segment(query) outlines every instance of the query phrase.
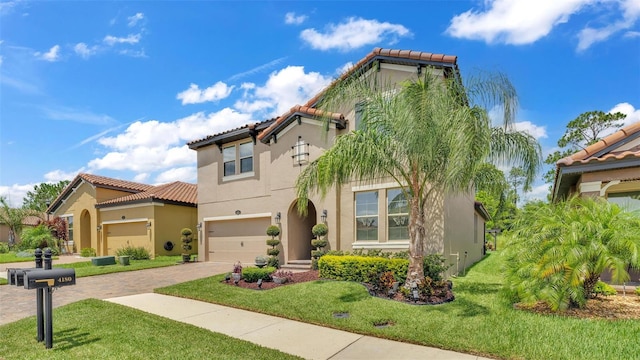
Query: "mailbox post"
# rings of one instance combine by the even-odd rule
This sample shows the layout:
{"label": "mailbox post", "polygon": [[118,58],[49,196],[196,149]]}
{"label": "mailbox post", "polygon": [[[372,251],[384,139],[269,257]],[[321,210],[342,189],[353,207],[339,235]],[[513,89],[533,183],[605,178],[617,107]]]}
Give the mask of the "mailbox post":
{"label": "mailbox post", "polygon": [[[52,291],[51,287],[50,287],[35,290],[43,292],[44,304],[44,313],[46,317],[45,322],[44,334],[45,336],[45,347],[48,349],[52,348],[52,330],[53,332],[52,323]],[[44,270],[52,270],[52,255],[51,250],[47,248],[44,253]]]}
{"label": "mailbox post", "polygon": [[[37,289],[36,292],[37,311],[36,312],[37,334],[37,341],[41,343],[44,339],[44,322],[43,305],[43,301],[44,289]],[[37,248],[35,251],[35,268],[40,270],[43,266],[43,258],[42,260],[43,253],[41,249]]]}

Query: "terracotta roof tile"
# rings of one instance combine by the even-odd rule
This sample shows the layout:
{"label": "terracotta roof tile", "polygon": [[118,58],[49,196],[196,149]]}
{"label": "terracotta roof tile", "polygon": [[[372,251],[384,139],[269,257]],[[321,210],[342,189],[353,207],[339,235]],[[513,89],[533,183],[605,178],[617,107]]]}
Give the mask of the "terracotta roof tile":
{"label": "terracotta roof tile", "polygon": [[592,162],[600,162],[610,160],[620,160],[629,157],[640,157],[640,148],[636,147],[627,151],[617,152],[611,152],[598,157],[593,155],[640,131],[640,122],[636,122],[625,127],[580,151],[557,161],[557,166],[570,166],[575,163],[586,164]]}
{"label": "terracotta roof tile", "polygon": [[102,207],[108,205],[113,205],[146,200],[152,201],[154,200],[165,201],[197,205],[197,185],[193,184],[176,181],[171,183],[151,187],[151,188],[143,192],[138,193],[105,201],[96,205]]}
{"label": "terracotta roof tile", "polygon": [[312,107],[306,106],[297,105],[292,107],[288,112],[277,118],[275,122],[272,124],[264,131],[258,135],[258,139],[262,140],[266,136],[270,134],[273,130],[288,119],[293,115],[297,113],[301,113],[306,114],[313,117],[322,117],[326,116],[333,120],[338,121],[344,121],[345,119],[344,115],[339,113],[327,112]]}
{"label": "terracotta roof tile", "polygon": [[[457,60],[457,56],[430,53],[412,50],[403,50],[391,49],[375,48],[368,54],[324,89],[313,97],[299,108],[313,108],[327,89],[329,89],[337,83],[346,79],[376,56],[380,56],[411,59],[414,60],[429,61],[445,63],[456,65]],[[292,114],[292,109],[289,112],[281,116],[258,136],[258,139],[262,140],[268,135]],[[334,115],[342,116],[341,119],[345,118],[340,114],[335,113],[331,115],[332,119]]]}
{"label": "terracotta roof tile", "polygon": [[191,145],[204,141],[208,140],[214,137],[222,135],[233,132],[239,130],[248,128],[249,129],[254,128],[260,125],[276,120],[278,118],[271,118],[273,119],[268,119],[260,122],[250,123],[251,124],[246,124],[242,126],[228,130],[218,133],[206,136],[207,137],[188,142],[187,145]]}
{"label": "terracotta roof tile", "polygon": [[[140,191],[144,191],[154,186],[145,184],[129,181],[116,179],[107,177],[84,173],[78,174],[78,178],[79,177],[95,186],[102,186],[113,187],[122,189],[127,190]],[[72,182],[70,185],[74,183]]]}

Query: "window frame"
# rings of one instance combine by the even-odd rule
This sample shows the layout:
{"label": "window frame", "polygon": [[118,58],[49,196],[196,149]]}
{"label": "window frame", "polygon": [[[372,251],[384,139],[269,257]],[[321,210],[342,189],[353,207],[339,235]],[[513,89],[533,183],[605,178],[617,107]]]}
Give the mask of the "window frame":
{"label": "window frame", "polygon": [[[255,176],[255,158],[254,145],[252,141],[247,141],[245,142],[238,142],[231,145],[228,145],[222,148],[222,181],[226,181]],[[251,170],[242,170],[243,160],[251,159]],[[248,144],[247,148],[251,150],[250,156],[241,156],[241,147]],[[233,161],[228,156],[228,161],[225,161],[225,151],[229,151],[229,149],[233,149]],[[233,164],[234,173],[227,173],[227,164]]]}
{"label": "window frame", "polygon": [[[380,242],[379,228],[380,230],[379,198],[380,190],[372,190],[370,191],[363,191],[354,193],[354,225],[355,235],[354,237],[356,242]],[[358,215],[358,196],[366,194],[368,193],[375,194],[376,199],[374,208],[375,210],[375,215],[367,213],[363,215]],[[361,239],[359,236],[360,234],[358,230],[359,223],[359,219],[374,218],[375,216],[375,220],[371,225],[372,227],[375,223],[375,231],[372,229],[367,230],[367,235],[375,234],[375,238],[371,238]],[[372,203],[364,203],[369,205]]]}
{"label": "window frame", "polygon": [[[408,201],[405,196],[403,201],[405,202],[406,212],[392,213],[390,207],[392,200],[390,194],[394,191],[399,191],[399,194],[404,194],[401,188],[387,188],[386,191],[386,207],[387,229],[387,241],[404,241],[409,240],[408,221],[409,223],[409,205]],[[391,229],[395,230],[403,227],[397,226],[392,228],[390,225],[392,218],[398,218],[401,217],[406,217],[406,224],[404,227],[405,231],[402,234],[406,233],[406,237],[396,238],[392,238]]]}

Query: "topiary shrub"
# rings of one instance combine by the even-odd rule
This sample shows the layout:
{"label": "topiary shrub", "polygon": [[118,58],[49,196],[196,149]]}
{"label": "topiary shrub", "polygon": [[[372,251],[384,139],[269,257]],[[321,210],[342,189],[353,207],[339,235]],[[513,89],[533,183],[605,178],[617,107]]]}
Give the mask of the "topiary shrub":
{"label": "topiary shrub", "polygon": [[150,259],[150,253],[146,248],[142,247],[134,247],[129,245],[124,247],[117,250],[116,253],[118,257],[123,256],[129,256],[131,260],[146,260]]}
{"label": "topiary shrub", "polygon": [[96,249],[92,248],[85,248],[81,249],[81,256],[84,257],[95,257],[96,255]]}
{"label": "topiary shrub", "polygon": [[274,248],[270,248],[272,249],[268,249],[267,252],[268,255],[273,256],[275,257],[279,255],[280,251],[281,250]]}
{"label": "topiary shrub", "polygon": [[325,236],[328,232],[328,227],[326,224],[320,223],[313,226],[312,230],[312,234],[316,236],[317,237],[321,237]]}
{"label": "topiary shrub", "polygon": [[277,257],[273,256],[272,256],[268,258],[267,266],[270,267],[279,268],[279,260]]}
{"label": "topiary shrub", "polygon": [[248,267],[243,269],[242,274],[245,282],[256,282],[260,279],[267,281],[271,279],[271,274],[275,272],[277,268],[273,267],[260,268],[252,267]]}
{"label": "topiary shrub", "polygon": [[278,236],[280,234],[280,230],[279,226],[275,225],[272,225],[268,227],[266,233],[273,238],[274,237]]}
{"label": "topiary shrub", "polygon": [[266,242],[267,245],[270,246],[274,247],[280,244],[280,240],[278,239],[267,239]]}
{"label": "topiary shrub", "polygon": [[270,257],[268,261],[268,266],[272,266],[279,269],[279,261],[278,257],[280,250],[276,248],[280,243],[281,240],[274,238],[280,234],[280,230],[279,226],[272,225],[268,227],[266,232],[271,238],[266,240],[266,244],[272,248],[267,249],[267,253]]}
{"label": "topiary shrub", "polygon": [[323,249],[328,243],[324,236],[328,233],[328,227],[324,223],[320,223],[313,226],[312,231],[313,235],[317,237],[311,240],[311,245],[315,249],[311,251],[312,261],[312,270],[318,270],[318,259],[326,253]]}

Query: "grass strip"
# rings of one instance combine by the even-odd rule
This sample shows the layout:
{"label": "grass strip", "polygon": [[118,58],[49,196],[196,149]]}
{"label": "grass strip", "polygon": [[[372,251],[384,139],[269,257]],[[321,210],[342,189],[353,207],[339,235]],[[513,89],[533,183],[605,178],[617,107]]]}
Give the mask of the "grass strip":
{"label": "grass strip", "polygon": [[53,348],[46,350],[44,344],[36,341],[36,327],[35,316],[12,323],[0,326],[0,355],[4,359],[190,359],[298,359],[297,357],[193,326],[168,319],[116,304],[94,299],[87,299],[55,309],[53,315]]}
{"label": "grass strip", "polygon": [[120,272],[134,271],[155,268],[178,265],[181,260],[181,256],[159,256],[152,260],[130,260],[130,265],[124,266],[119,264],[100,266],[93,266],[90,261],[55,265],[52,267],[57,268],[73,268],[76,272],[76,277],[82,277],[108,274]]}
{"label": "grass strip", "polygon": [[[33,262],[35,261],[33,256],[31,257],[17,257],[15,252],[8,252],[10,253],[6,253],[0,254],[0,264],[5,263],[26,262]],[[53,259],[56,260],[60,257],[54,255]]]}
{"label": "grass strip", "polygon": [[[454,279],[455,302],[432,306],[417,306],[371,297],[362,285],[350,282],[328,281],[317,281],[286,286],[264,291],[256,291],[222,284],[223,275],[215,276],[156,289],[158,293],[189,298],[226,305],[363,334],[468,353],[508,359],[629,359],[638,357],[638,346],[623,346],[619,344],[636,344],[640,328],[640,320],[590,320],[553,316],[545,316],[514,309],[512,305],[499,294],[502,283],[499,253],[493,253],[470,269],[465,277]],[[373,324],[390,321],[392,325],[379,330]],[[349,318],[334,318],[333,313],[349,313]]]}

